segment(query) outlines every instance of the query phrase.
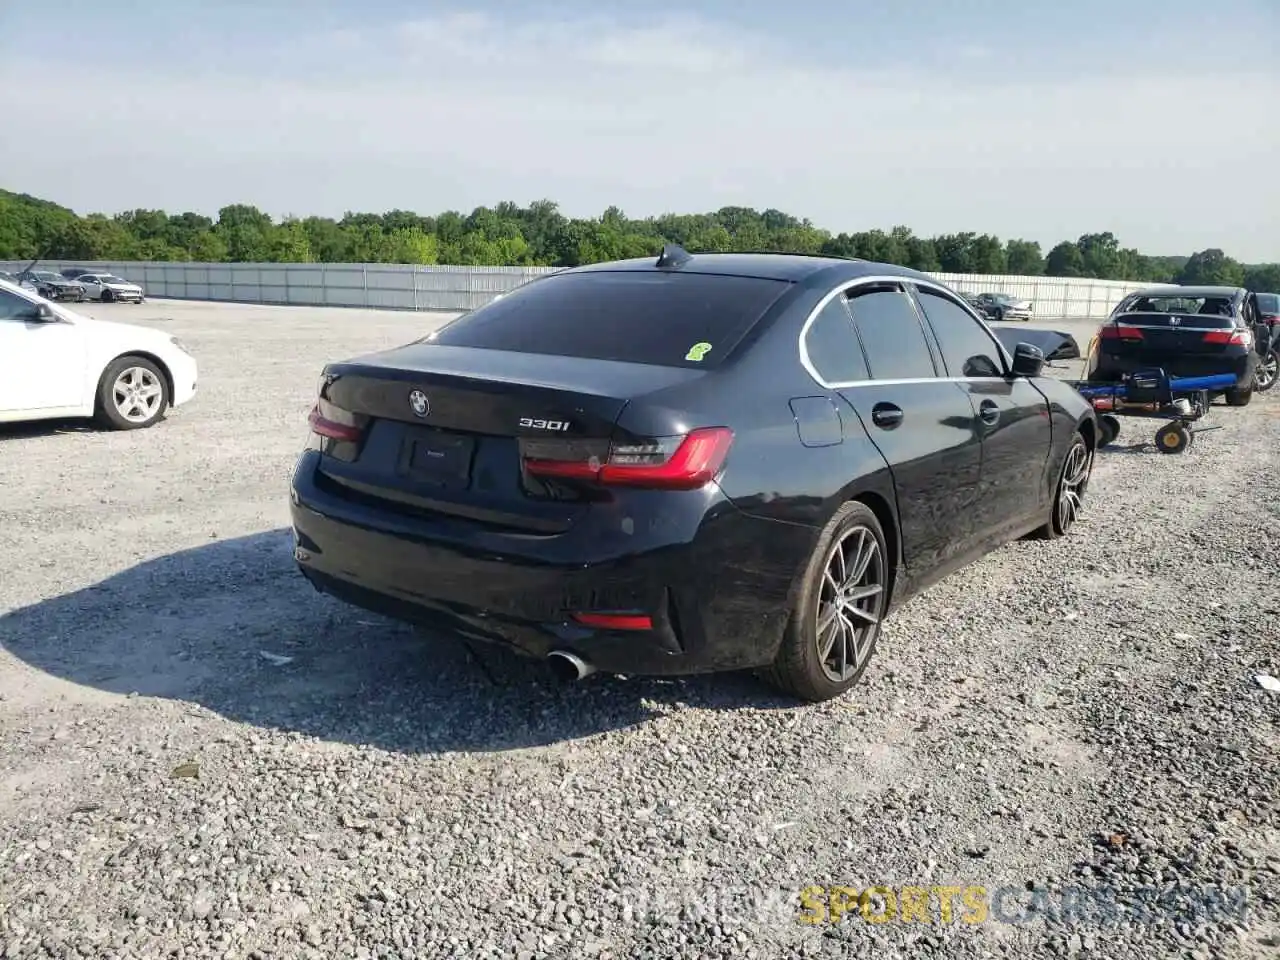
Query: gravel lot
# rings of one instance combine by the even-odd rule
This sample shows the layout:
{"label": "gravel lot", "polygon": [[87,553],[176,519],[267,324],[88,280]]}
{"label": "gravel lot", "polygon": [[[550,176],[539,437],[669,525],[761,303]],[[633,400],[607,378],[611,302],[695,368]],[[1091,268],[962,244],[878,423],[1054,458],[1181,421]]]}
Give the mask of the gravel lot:
{"label": "gravel lot", "polygon": [[[1262,689],[1255,675],[1280,675],[1280,393],[1238,410],[1215,405],[1207,432],[1180,458],[1141,449],[1156,424],[1128,420],[1118,448],[1099,457],[1082,524],[1062,542],[1012,544],[909,603],[890,624],[863,685],[837,703],[795,707],[744,675],[664,682],[598,677],[559,686],[544,666],[427,637],[315,595],[291,565],[286,486],[322,362],[420,336],[436,319],[411,314],[160,302],[85,307],[90,315],[155,324],[184,338],[202,362],[200,396],[154,430],[112,435],[72,425],[6,428],[0,438],[0,957],[922,957],[1275,957],[1280,946],[1279,694]],[[987,922],[950,921],[869,923],[854,905],[842,923],[800,924],[800,890],[811,885],[1009,888]],[[1055,915],[1071,899],[1089,906],[1110,895],[1125,909]],[[1036,903],[1047,908],[1029,922],[1006,922]],[[1220,890],[1216,909],[1196,912],[1210,888]]]}

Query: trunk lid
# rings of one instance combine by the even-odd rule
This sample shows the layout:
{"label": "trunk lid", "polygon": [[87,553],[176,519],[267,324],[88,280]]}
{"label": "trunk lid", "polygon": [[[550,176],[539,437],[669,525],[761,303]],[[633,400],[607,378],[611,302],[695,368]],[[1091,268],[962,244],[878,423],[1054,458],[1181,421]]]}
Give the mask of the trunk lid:
{"label": "trunk lid", "polygon": [[703,370],[419,343],[326,367],[322,400],[351,416],[363,427],[360,442],[332,445],[321,459],[320,477],[347,496],[385,509],[482,523],[549,536],[567,530],[602,493],[528,474],[525,460],[607,460],[617,420],[630,401],[707,375]]}

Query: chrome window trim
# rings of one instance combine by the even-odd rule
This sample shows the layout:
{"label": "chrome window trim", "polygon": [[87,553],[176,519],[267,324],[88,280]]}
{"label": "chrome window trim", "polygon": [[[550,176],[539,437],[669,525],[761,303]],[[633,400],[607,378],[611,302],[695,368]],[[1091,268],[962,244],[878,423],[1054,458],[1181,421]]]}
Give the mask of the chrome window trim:
{"label": "chrome window trim", "polygon": [[[810,328],[823,309],[834,299],[860,286],[890,283],[905,287],[911,285],[929,289],[946,297],[958,306],[979,324],[995,345],[1007,370],[1012,368],[1012,358],[1001,342],[979,316],[953,291],[941,284],[931,280],[889,275],[876,275],[859,277],[842,283],[826,293],[809,313],[798,336],[799,362],[811,378],[820,386],[828,390],[840,390],[868,384],[897,384],[931,382],[1007,381],[1008,377],[947,377],[888,379],[874,378],[843,382],[829,383],[818,373],[809,356],[806,340]],[[903,290],[922,325],[927,322],[908,291]]]}

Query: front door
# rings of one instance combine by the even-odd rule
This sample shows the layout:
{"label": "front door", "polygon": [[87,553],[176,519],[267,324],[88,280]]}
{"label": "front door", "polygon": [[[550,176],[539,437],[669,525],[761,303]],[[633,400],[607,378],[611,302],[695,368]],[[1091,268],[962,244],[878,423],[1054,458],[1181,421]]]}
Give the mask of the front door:
{"label": "front door", "polygon": [[977,413],[982,439],[981,479],[975,506],[975,533],[983,544],[1006,539],[1048,511],[1053,490],[1047,476],[1052,437],[1048,401],[1028,379],[1010,377],[996,339],[959,302],[939,290],[922,286],[914,289],[937,343],[948,375],[967,393]]}
{"label": "front door", "polygon": [[86,346],[81,331],[73,324],[62,319],[44,320],[38,318],[38,304],[0,288],[0,412],[30,411],[36,413],[47,410],[79,407],[86,402]]}

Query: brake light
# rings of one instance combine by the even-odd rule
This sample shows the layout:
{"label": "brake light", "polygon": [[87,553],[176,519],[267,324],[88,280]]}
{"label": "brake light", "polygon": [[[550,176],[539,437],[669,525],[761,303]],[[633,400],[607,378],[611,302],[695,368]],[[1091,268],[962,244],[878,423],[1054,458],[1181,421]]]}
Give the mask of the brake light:
{"label": "brake light", "polygon": [[1208,343],[1229,345],[1248,346],[1252,340],[1246,331],[1212,330],[1205,333],[1203,337],[1203,342]]}
{"label": "brake light", "polygon": [[1118,325],[1105,325],[1099,331],[1099,339],[1106,340],[1143,340],[1143,334],[1141,330],[1133,327]]}
{"label": "brake light", "polygon": [[571,619],[582,625],[599,629],[630,631],[649,631],[653,629],[652,619],[648,615],[575,612],[571,614]]}
{"label": "brake light", "polygon": [[312,431],[320,436],[339,441],[358,441],[362,435],[362,430],[358,427],[338,422],[325,417],[321,412],[319,404],[311,410],[307,420]]}
{"label": "brake light", "polygon": [[713,479],[723,466],[733,439],[733,432],[726,427],[698,428],[681,437],[656,438],[637,444],[612,444],[606,461],[602,463],[597,459],[586,460],[525,459],[525,466],[530,474],[540,477],[585,480],[608,486],[624,486],[676,490],[690,490],[700,488]]}

